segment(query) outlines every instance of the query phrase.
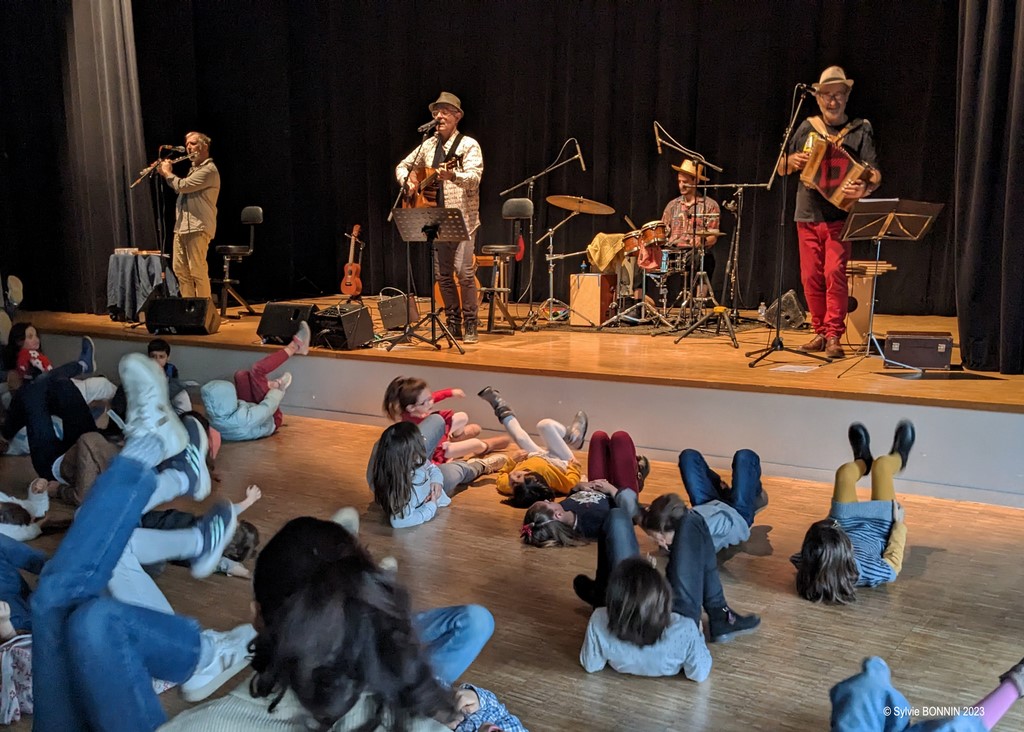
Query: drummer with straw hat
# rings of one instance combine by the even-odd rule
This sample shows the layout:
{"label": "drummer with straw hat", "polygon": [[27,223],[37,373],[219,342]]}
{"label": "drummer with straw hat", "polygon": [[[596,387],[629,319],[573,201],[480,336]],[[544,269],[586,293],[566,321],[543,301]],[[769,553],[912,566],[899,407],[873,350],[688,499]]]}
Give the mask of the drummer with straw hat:
{"label": "drummer with straw hat", "polygon": [[710,197],[698,193],[698,184],[708,180],[703,166],[686,157],[680,164],[671,166],[677,173],[677,184],[681,195],[667,203],[661,219],[667,228],[666,247],[685,248],[691,249],[702,245],[705,249],[703,269],[710,278],[714,271],[715,261],[711,249],[717,240],[717,235],[708,235],[701,232],[715,231],[719,229],[720,208],[718,203]]}

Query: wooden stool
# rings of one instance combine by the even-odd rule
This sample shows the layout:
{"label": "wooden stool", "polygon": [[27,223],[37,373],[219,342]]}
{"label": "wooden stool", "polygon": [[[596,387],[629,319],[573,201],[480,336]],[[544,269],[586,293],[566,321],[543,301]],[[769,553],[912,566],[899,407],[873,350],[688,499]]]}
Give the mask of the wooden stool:
{"label": "wooden stool", "polygon": [[[518,252],[518,247],[514,245],[483,245],[480,250],[483,255],[493,257],[491,286],[480,288],[481,293],[490,293],[490,303],[485,333],[514,334],[518,326],[508,308],[508,300],[511,289],[511,283],[509,279],[509,265],[513,256]],[[495,327],[495,306],[500,310],[507,324],[506,326]]]}

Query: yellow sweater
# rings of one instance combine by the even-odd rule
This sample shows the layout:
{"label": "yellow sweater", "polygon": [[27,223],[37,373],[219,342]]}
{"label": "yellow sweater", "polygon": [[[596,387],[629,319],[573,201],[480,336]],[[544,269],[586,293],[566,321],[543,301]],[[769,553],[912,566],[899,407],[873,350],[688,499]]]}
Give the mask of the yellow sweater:
{"label": "yellow sweater", "polygon": [[580,481],[581,473],[579,464],[571,463],[565,471],[553,465],[541,456],[534,456],[508,467],[496,476],[496,487],[499,493],[508,496],[513,494],[509,481],[509,473],[513,470],[524,470],[531,471],[542,477],[556,494],[567,495]]}

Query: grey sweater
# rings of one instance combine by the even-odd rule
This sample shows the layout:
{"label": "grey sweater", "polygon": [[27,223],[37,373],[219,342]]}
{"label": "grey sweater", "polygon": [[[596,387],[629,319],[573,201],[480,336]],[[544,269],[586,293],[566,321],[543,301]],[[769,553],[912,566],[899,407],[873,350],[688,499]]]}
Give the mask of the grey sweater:
{"label": "grey sweater", "polygon": [[674,676],[682,671],[688,679],[698,682],[705,680],[710,673],[712,660],[701,631],[691,619],[672,612],[670,625],[660,639],[651,646],[641,647],[618,638],[609,630],[607,608],[597,608],[591,616],[579,660],[587,672],[592,673],[600,670],[609,665],[618,672],[644,676]]}

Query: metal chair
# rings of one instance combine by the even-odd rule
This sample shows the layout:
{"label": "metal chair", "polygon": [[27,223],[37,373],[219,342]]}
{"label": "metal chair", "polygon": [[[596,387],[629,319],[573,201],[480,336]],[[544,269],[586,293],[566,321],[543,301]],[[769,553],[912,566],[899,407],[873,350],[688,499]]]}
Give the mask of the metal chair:
{"label": "metal chair", "polygon": [[223,256],[223,278],[210,281],[215,284],[221,284],[220,299],[220,316],[240,319],[243,313],[230,315],[226,313],[229,295],[243,307],[248,315],[259,315],[245,299],[239,294],[235,288],[241,281],[230,277],[230,266],[232,262],[241,262],[253,253],[255,230],[255,226],[263,222],[263,212],[260,206],[246,206],[241,213],[241,224],[250,226],[250,238],[248,246],[232,245],[222,245],[215,248],[216,253]]}

